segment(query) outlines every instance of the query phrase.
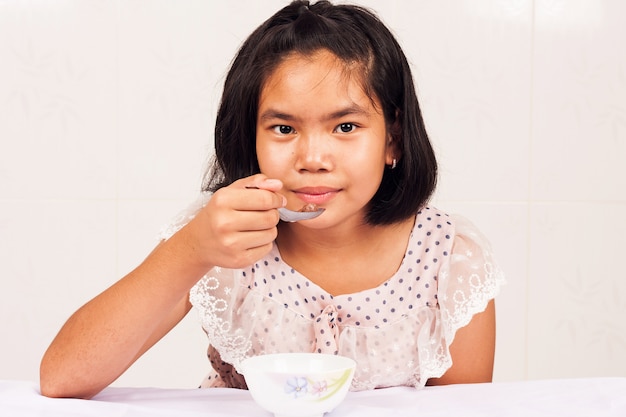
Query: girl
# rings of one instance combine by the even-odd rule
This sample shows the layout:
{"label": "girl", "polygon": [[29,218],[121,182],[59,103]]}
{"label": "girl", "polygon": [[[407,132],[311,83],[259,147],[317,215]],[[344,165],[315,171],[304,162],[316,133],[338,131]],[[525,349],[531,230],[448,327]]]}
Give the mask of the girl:
{"label": "girl", "polygon": [[[183,318],[193,305],[198,311],[209,340],[208,353],[213,369],[201,385],[246,388],[237,366],[247,357],[266,353],[300,351],[339,354],[354,358],[358,364],[352,390],[397,386],[491,381],[495,340],[494,297],[503,278],[485,241],[471,225],[426,205],[436,183],[436,161],[424,127],[407,60],[392,34],[370,11],[354,6],[295,1],[267,20],[241,46],[227,77],[215,129],[215,161],[207,176],[204,195],[164,232],[162,242],[137,268],[73,314],[47,350],[41,365],[41,388],[43,395],[89,398],[108,385]],[[295,223],[280,222],[277,208],[285,207],[295,210],[311,203],[326,209],[320,217]]]}

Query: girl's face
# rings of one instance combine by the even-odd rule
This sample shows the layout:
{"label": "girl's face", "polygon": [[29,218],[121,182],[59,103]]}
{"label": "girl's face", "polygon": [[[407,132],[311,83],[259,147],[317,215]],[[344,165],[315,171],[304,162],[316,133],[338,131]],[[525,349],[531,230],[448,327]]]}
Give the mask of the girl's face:
{"label": "girl's face", "polygon": [[387,133],[381,106],[377,99],[373,100],[363,91],[359,70],[347,68],[345,64],[328,51],[319,51],[310,56],[295,54],[288,57],[270,74],[261,91],[257,119],[256,148],[260,171],[269,177],[282,180],[284,185],[281,192],[288,200],[287,208],[298,210],[311,202],[327,209],[321,217],[305,222],[309,225],[324,227],[354,219],[363,224],[368,203],[379,187],[386,164],[391,164],[394,157],[394,149]]}

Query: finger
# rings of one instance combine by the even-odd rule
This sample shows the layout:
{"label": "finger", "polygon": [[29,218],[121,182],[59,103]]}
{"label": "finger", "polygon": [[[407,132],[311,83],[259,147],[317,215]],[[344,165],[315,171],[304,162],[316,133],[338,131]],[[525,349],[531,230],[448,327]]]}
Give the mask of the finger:
{"label": "finger", "polygon": [[229,268],[244,268],[254,264],[256,262],[261,259],[265,256],[271,251],[273,247],[273,243],[271,242],[256,247],[250,248],[241,253],[239,257],[229,260],[222,265],[221,266]]}
{"label": "finger", "polygon": [[269,230],[275,228],[280,219],[278,211],[273,208],[266,210],[257,210],[253,211],[249,210],[244,210],[238,211],[236,220],[239,230],[244,231],[260,231]]}
{"label": "finger", "polygon": [[278,232],[276,227],[272,228],[263,230],[244,232],[246,241],[247,249],[250,250],[265,246],[272,243],[276,239]]}
{"label": "finger", "polygon": [[283,186],[282,181],[275,179],[268,178],[262,174],[257,174],[244,179],[240,180],[245,188],[255,189],[261,189],[271,191],[279,191]]}
{"label": "finger", "polygon": [[263,211],[270,210],[286,206],[286,198],[280,194],[272,191],[260,189],[254,186],[246,187],[244,179],[216,191],[209,201],[209,205],[223,210],[246,211]]}
{"label": "finger", "polygon": [[283,187],[282,181],[275,179],[274,179],[267,178],[262,181],[256,183],[255,186],[260,189],[277,192]]}
{"label": "finger", "polygon": [[[266,175],[262,174],[255,174],[248,177],[242,178],[234,182],[231,186],[239,188],[264,189],[268,187],[273,188],[272,184],[276,185],[276,181],[280,180],[271,180]],[[269,179],[269,183],[265,185],[265,181]],[[282,181],[281,186],[282,188]]]}
{"label": "finger", "polygon": [[232,236],[232,239],[227,239],[222,242],[221,259],[217,262],[220,266],[232,268],[248,266],[264,256],[270,251],[277,234],[277,230],[267,230],[265,231],[242,232]]}
{"label": "finger", "polygon": [[253,264],[268,254],[272,250],[273,246],[273,242],[271,242],[248,250],[248,256],[250,260],[247,265]]}
{"label": "finger", "polygon": [[254,184],[260,185],[248,185],[244,187],[251,192],[247,194],[246,198],[250,198],[249,202],[253,202],[255,204],[261,204],[264,209],[277,208],[286,206],[287,202],[286,198],[281,194],[276,191],[282,189],[282,183],[280,180],[270,179],[266,179],[262,181]]}

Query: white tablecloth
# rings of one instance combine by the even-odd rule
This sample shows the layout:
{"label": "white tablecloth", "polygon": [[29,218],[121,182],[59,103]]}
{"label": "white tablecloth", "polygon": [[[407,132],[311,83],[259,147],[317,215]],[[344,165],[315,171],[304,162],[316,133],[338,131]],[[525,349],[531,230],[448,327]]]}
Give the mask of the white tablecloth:
{"label": "white tablecloth", "polygon": [[[401,387],[361,392],[350,392],[344,402],[325,417],[369,417],[410,416],[414,417],[457,416],[469,417],[478,416],[526,416],[539,417],[550,416],[585,417],[626,416],[626,378],[592,378],[584,379],[523,381],[507,383],[454,385],[439,387],[428,387],[422,390]],[[0,417],[157,417],[161,416],[184,417],[230,417],[237,416],[272,417],[253,402],[249,392],[233,389],[169,389],[147,388],[107,388],[92,400],[52,399],[41,396],[36,383],[25,381],[0,381]]]}

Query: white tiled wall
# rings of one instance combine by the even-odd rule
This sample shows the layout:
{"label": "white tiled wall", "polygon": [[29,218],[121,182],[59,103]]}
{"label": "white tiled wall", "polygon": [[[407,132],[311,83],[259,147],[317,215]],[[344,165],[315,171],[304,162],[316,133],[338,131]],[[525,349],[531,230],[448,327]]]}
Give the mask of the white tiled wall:
{"label": "white tiled wall", "polygon": [[[626,4],[619,0],[368,0],[361,3],[374,8],[396,33],[412,63],[425,118],[441,164],[440,188],[434,200],[439,207],[468,216],[490,237],[509,282],[498,300],[498,337],[496,380],[612,375],[626,376],[626,275],[621,257],[626,245],[626,57],[624,52]],[[153,246],[160,226],[195,197],[211,148],[211,132],[222,79],[236,48],[252,29],[287,1],[123,0],[40,1],[0,0],[0,334],[0,379],[37,379],[40,357],[59,327],[75,309],[137,265]],[[193,314],[117,381],[119,385],[195,386],[205,372],[205,339]]]}

